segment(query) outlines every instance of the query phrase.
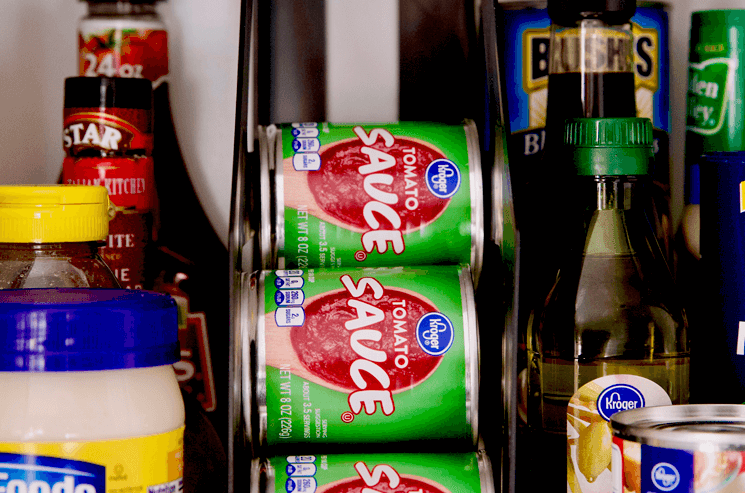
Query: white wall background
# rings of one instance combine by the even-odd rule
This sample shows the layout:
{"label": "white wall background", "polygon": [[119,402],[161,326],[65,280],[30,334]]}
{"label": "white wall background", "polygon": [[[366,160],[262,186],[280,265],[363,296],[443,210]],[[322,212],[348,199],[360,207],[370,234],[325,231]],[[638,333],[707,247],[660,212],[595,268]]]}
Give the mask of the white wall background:
{"label": "white wall background", "polygon": [[[63,156],[61,142],[63,83],[65,77],[77,75],[77,20],[85,14],[85,3],[74,0],[3,0],[3,14],[0,19],[0,184],[56,182]],[[237,60],[239,33],[240,0],[169,0],[159,4],[159,10],[169,28],[171,61],[171,96],[177,131],[195,188],[220,236],[227,239],[233,152]],[[359,104],[354,114],[363,115],[364,108],[370,108],[369,120],[395,119],[395,105],[374,104],[376,100],[389,101],[398,76],[396,64],[390,62],[389,56],[396,56],[396,44],[391,45],[391,29],[398,25],[396,0],[328,0],[329,39],[342,39],[364,31],[366,42],[338,43],[327,61],[333,73],[328,85],[345,87],[342,102],[329,95],[327,105],[333,114],[344,115],[344,104]],[[678,211],[682,204],[682,168],[684,139],[688,44],[691,11],[721,8],[745,8],[743,0],[667,0],[671,7],[672,153],[674,162],[673,189],[674,205]],[[366,7],[356,11],[353,2]],[[339,64],[349,68],[337,71]],[[370,72],[370,65],[381,69]]]}
{"label": "white wall background", "polygon": [[[170,65],[170,87],[176,129],[192,181],[202,202],[220,237],[227,241],[233,152],[240,11],[240,0],[168,0],[157,5],[169,31]],[[77,22],[86,12],[86,3],[76,0],[3,0],[3,14],[0,18],[0,163],[0,184],[30,184],[53,183],[58,179],[64,154],[61,141],[64,78],[78,75],[77,40]]]}

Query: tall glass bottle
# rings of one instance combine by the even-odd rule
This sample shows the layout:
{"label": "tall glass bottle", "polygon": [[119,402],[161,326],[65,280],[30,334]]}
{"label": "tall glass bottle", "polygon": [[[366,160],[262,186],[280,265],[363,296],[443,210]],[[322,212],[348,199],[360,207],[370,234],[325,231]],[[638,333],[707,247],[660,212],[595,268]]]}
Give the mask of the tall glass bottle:
{"label": "tall glass bottle", "polygon": [[107,241],[102,254],[125,289],[142,289],[147,286],[148,269],[151,262],[153,219],[156,200],[152,155],[152,89],[149,80],[100,77],[72,77],[65,80],[64,95],[63,144],[66,154],[63,163],[62,181],[66,184],[105,185],[116,213],[111,221]]}
{"label": "tall glass bottle", "polygon": [[576,192],[572,188],[572,172],[554,157],[561,151],[564,120],[568,118],[595,117],[636,117],[633,63],[633,43],[630,19],[636,11],[636,2],[621,0],[548,0],[548,11],[551,19],[548,92],[545,135],[539,160],[511,165],[515,187],[515,205],[518,224],[521,234],[522,275],[526,281],[521,283],[520,326],[524,328],[529,313],[537,301],[543,298],[553,282],[557,268],[556,250],[549,243],[563,234],[565,211],[563,204]]}
{"label": "tall glass bottle", "polygon": [[652,126],[648,119],[623,118],[615,119],[568,119],[565,130],[565,161],[573,164],[577,176],[575,188],[584,206],[570,218],[576,220],[564,237],[559,274],[542,308],[535,311],[528,333],[528,399],[529,449],[541,452],[540,474],[531,476],[542,483],[530,485],[538,491],[570,491],[577,493],[609,491],[611,483],[610,463],[611,449],[609,419],[612,414],[626,408],[688,402],[689,352],[686,316],[675,294],[673,279],[645,214],[645,187],[652,150]]}
{"label": "tall glass bottle", "polygon": [[[223,441],[227,440],[227,403],[224,398],[227,388],[228,360],[224,357],[211,358],[217,348],[228,348],[229,280],[227,249],[213,228],[194,190],[175,132],[168,89],[169,66],[168,35],[166,27],[156,8],[157,0],[86,0],[88,12],[79,22],[79,75],[145,78],[153,83],[154,137],[153,156],[158,205],[155,223],[156,252],[152,255],[153,284],[147,288],[173,294],[180,306],[179,334],[182,360],[175,365],[182,390],[191,397],[187,400],[187,409],[193,409],[188,400],[195,400],[207,411],[214,429],[204,423],[190,427],[188,423],[201,417],[187,411],[187,454],[201,453],[202,464],[209,463],[199,474],[193,467],[185,470],[185,480],[189,488],[206,483],[215,488],[225,483],[228,474],[223,474],[226,462],[224,452],[216,442],[215,429]],[[190,434],[190,430],[199,430],[196,435]],[[203,474],[208,468],[214,474]]]}
{"label": "tall glass bottle", "polygon": [[636,10],[636,2],[621,0],[549,0],[548,10],[551,20],[546,139],[544,150],[558,150],[563,142],[564,121],[568,118],[584,117],[589,118],[636,117],[636,107],[633,66],[633,38],[630,20]]}
{"label": "tall glass bottle", "polygon": [[[168,36],[167,29],[156,8],[157,0],[87,0],[88,13],[79,23],[79,75],[137,78],[149,79],[153,85],[153,157],[158,206],[155,222],[156,251],[153,256],[151,284],[145,288],[166,292],[178,291],[183,313],[182,322],[182,361],[177,366],[180,383],[201,402],[207,411],[217,409],[222,387],[215,387],[213,373],[220,379],[228,373],[225,358],[210,359],[210,347],[227,347],[228,286],[228,251],[216,233],[202,207],[192,185],[174,128],[168,89],[169,67]],[[217,426],[221,431],[227,427]]]}
{"label": "tall glass bottle", "polygon": [[[633,63],[633,40],[630,20],[636,10],[636,2],[623,0],[548,0],[548,11],[551,21],[550,33],[546,124],[540,150],[530,160],[511,149],[510,157],[514,191],[515,213],[520,235],[520,276],[518,280],[518,378],[522,396],[527,385],[527,357],[525,351],[529,317],[535,307],[541,304],[554,282],[559,265],[559,253],[554,244],[566,235],[567,219],[570,215],[568,205],[577,196],[573,170],[557,157],[562,149],[563,124],[567,118],[597,117],[636,117]],[[525,424],[525,398],[519,400],[521,435]],[[523,449],[524,440],[518,440],[518,457],[530,457],[531,451]],[[521,475],[525,461],[518,461]],[[515,155],[522,159],[516,162]]]}

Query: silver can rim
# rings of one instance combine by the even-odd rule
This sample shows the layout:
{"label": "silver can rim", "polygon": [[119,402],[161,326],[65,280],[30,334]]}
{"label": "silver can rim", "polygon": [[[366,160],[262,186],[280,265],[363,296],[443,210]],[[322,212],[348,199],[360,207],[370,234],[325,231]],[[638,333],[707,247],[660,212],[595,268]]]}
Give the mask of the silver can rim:
{"label": "silver can rim", "polygon": [[745,450],[745,405],[735,404],[686,404],[649,407],[615,413],[610,420],[613,436],[621,439],[659,447],[692,450]]}
{"label": "silver can rim", "polygon": [[465,362],[466,410],[468,419],[472,432],[473,445],[477,444],[479,437],[478,421],[479,413],[480,359],[480,346],[477,314],[475,304],[475,295],[471,269],[467,266],[460,268],[459,277],[462,304],[465,352],[464,356]]}

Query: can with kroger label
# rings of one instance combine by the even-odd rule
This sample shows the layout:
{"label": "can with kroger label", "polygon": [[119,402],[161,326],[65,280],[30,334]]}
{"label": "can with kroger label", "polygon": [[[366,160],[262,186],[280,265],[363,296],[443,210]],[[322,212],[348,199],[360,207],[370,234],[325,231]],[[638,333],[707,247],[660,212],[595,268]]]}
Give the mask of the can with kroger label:
{"label": "can with kroger label", "polygon": [[483,251],[483,196],[478,134],[474,122],[468,121],[461,125],[414,122],[363,124],[302,123],[271,125],[259,128],[261,201],[259,243],[262,268],[337,268],[470,263],[476,277],[481,268]]}
{"label": "can with kroger label", "polygon": [[250,493],[351,493],[361,491],[373,491],[391,493],[495,493],[494,479],[490,461],[484,452],[443,454],[427,453],[406,454],[400,453],[305,455],[278,456],[266,459],[255,459],[252,463]]}
{"label": "can with kroger label", "polygon": [[635,492],[656,493],[697,493],[709,492],[732,493],[745,491],[745,405],[708,404],[649,407],[617,413],[611,418],[612,434],[612,459],[613,493]]}
{"label": "can with kroger label", "polygon": [[244,419],[255,445],[275,447],[282,444],[345,444],[436,441],[473,447],[477,437],[479,374],[477,325],[470,268],[461,266],[345,269],[316,269],[263,271],[246,280],[243,290],[243,341],[248,350],[244,354],[244,403]]}

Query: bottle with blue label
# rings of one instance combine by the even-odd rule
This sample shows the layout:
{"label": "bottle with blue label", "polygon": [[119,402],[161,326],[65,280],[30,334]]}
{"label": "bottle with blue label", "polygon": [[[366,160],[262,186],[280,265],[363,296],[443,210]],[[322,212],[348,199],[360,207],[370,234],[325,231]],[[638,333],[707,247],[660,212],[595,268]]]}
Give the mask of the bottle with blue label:
{"label": "bottle with blue label", "polygon": [[689,394],[689,352],[686,315],[676,297],[672,276],[645,213],[649,161],[652,156],[652,126],[648,119],[634,118],[568,119],[564,132],[565,158],[575,166],[576,184],[585,209],[566,221],[574,228],[566,233],[560,272],[542,308],[534,311],[528,333],[528,384],[526,402],[529,430],[523,450],[541,451],[542,461],[533,461],[530,489],[539,491],[606,492],[611,490],[611,444],[610,417],[617,412],[648,406],[685,403]]}

